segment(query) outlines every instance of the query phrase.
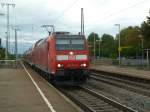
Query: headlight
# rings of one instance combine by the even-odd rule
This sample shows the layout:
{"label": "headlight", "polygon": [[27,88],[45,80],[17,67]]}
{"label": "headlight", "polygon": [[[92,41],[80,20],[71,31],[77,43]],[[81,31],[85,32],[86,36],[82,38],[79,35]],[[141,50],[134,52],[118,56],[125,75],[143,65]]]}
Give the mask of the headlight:
{"label": "headlight", "polygon": [[68,54],[72,55],[75,53],[71,52]]}
{"label": "headlight", "polygon": [[84,67],[86,67],[86,64],[83,64]]}
{"label": "headlight", "polygon": [[82,67],[86,67],[87,65],[88,64],[84,63],[80,65]]}
{"label": "headlight", "polygon": [[63,67],[63,64],[57,64],[58,69],[59,68]]}
{"label": "headlight", "polygon": [[61,64],[57,64],[57,67],[60,68],[61,66]]}

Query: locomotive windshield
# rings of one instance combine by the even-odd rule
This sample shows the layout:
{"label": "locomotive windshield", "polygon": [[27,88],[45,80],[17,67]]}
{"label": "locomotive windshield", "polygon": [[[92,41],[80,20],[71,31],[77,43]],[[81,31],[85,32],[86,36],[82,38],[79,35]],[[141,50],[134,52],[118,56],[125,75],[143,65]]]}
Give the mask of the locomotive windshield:
{"label": "locomotive windshield", "polygon": [[85,43],[84,38],[57,38],[56,43],[56,49],[59,50],[84,50],[85,48]]}

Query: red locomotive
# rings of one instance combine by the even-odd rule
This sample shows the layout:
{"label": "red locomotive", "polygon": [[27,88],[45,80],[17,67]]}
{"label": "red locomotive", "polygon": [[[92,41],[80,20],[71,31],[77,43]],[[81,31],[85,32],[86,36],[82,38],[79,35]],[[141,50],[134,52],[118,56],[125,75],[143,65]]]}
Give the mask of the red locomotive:
{"label": "red locomotive", "polygon": [[89,76],[89,60],[88,47],[87,42],[85,36],[81,35],[72,35],[67,32],[56,32],[52,34],[51,34],[48,38],[37,41],[30,50],[26,52],[27,60],[28,63],[33,66],[37,69],[47,74],[45,76],[46,78],[47,76],[48,80],[64,81],[70,82],[84,83]]}

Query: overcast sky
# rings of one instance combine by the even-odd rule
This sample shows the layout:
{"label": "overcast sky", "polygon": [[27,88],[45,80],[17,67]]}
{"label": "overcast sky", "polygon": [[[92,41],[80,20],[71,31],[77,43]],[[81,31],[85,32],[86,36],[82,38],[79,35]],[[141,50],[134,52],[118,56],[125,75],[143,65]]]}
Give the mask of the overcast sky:
{"label": "overcast sky", "polygon": [[[99,34],[100,36],[104,33],[108,33],[112,35],[115,35],[118,31],[117,27],[113,25],[117,23],[121,24],[121,28],[124,28],[130,25],[134,26],[135,25],[139,25],[145,20],[150,8],[150,0],[0,0],[0,3],[16,3],[16,8],[10,7],[10,24],[12,25],[16,25],[22,30],[18,33],[20,45],[24,45],[24,48],[20,48],[21,53],[22,52],[29,47],[33,43],[37,40],[43,38],[45,38],[47,34],[44,29],[40,27],[41,25],[46,24],[50,24],[54,25],[56,30],[59,31],[70,31],[68,32],[78,33],[80,30],[80,12],[81,8],[84,8],[85,22],[85,32],[86,36],[91,32],[95,32]],[[0,35],[3,40],[4,40],[6,29],[6,16],[2,17],[1,15],[0,17]],[[0,12],[7,14],[6,13],[6,7],[1,7],[0,5]],[[12,30],[11,31],[11,39],[13,40],[14,38],[14,34]]]}

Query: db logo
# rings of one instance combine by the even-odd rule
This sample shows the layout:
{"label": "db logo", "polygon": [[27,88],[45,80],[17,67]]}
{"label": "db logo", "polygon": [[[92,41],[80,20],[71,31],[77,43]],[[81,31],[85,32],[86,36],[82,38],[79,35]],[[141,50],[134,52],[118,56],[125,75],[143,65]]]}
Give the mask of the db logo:
{"label": "db logo", "polygon": [[70,55],[69,58],[69,60],[75,60],[75,56],[74,55]]}

